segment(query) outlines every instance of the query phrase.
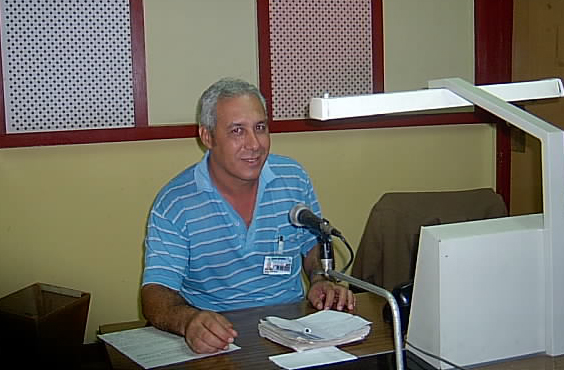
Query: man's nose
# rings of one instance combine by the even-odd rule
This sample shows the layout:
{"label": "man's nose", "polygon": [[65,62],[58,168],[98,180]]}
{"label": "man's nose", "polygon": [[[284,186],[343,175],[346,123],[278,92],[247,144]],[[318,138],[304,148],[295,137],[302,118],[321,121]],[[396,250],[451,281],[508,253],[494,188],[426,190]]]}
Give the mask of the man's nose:
{"label": "man's nose", "polygon": [[246,136],[245,144],[246,148],[251,149],[257,149],[260,145],[259,139],[255,131],[249,131],[249,132]]}

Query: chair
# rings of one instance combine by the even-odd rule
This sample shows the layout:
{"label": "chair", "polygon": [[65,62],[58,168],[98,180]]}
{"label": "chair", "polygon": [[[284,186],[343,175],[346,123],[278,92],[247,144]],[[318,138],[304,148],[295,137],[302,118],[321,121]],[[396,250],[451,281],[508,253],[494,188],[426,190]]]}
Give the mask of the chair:
{"label": "chair", "polygon": [[372,208],[361,239],[352,269],[352,276],[384,288],[391,291],[395,286],[413,279],[421,226],[442,224],[507,216],[507,209],[502,197],[489,188],[458,191],[422,192],[403,192],[387,193],[382,196]]}

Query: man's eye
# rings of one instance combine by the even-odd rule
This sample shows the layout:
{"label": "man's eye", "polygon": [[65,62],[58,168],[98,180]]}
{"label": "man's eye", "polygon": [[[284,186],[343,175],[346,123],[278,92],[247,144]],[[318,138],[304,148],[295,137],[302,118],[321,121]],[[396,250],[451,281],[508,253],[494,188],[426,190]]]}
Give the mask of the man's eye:
{"label": "man's eye", "polygon": [[240,127],[237,127],[233,128],[231,132],[236,135],[241,135],[243,133],[243,129]]}
{"label": "man's eye", "polygon": [[267,129],[267,125],[265,123],[261,123],[256,125],[256,130],[259,131],[266,131]]}

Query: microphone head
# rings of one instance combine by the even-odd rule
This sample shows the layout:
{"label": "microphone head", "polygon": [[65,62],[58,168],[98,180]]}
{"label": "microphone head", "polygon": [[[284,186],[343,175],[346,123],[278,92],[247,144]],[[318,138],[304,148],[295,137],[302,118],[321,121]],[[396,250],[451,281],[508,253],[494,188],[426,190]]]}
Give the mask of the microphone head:
{"label": "microphone head", "polygon": [[305,210],[309,210],[307,206],[305,204],[299,203],[292,208],[289,213],[289,218],[291,222],[294,226],[300,227],[305,226],[304,224],[299,221],[299,213],[300,213]]}

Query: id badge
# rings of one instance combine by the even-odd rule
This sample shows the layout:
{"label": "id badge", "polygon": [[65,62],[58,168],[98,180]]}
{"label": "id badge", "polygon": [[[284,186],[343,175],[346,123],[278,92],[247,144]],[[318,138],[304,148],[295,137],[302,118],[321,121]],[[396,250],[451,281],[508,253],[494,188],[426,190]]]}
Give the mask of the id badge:
{"label": "id badge", "polygon": [[272,256],[265,256],[263,268],[263,274],[272,275],[286,275],[291,274],[292,268],[292,257]]}

